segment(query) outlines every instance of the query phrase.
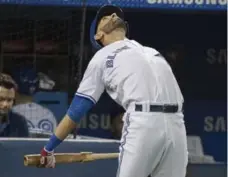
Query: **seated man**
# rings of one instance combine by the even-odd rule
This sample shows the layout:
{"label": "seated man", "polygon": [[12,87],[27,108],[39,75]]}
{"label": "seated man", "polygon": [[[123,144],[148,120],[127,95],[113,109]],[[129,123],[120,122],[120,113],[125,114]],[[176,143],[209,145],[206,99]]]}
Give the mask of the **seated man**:
{"label": "seated man", "polygon": [[17,114],[22,116],[26,119],[29,131],[30,136],[33,137],[49,137],[54,131],[56,127],[57,123],[57,121],[52,111],[45,107],[41,105],[34,102],[33,97],[36,92],[39,91],[39,81],[40,81],[37,73],[31,65],[23,65],[14,70],[14,72],[12,75],[15,81],[18,86],[18,91],[16,97],[16,102],[12,109],[12,112],[17,113]]}
{"label": "seated man", "polygon": [[15,98],[15,94],[17,87],[17,86],[14,80],[8,75],[0,73],[0,137],[27,137],[29,136],[27,124],[25,119],[21,116],[11,111]]}

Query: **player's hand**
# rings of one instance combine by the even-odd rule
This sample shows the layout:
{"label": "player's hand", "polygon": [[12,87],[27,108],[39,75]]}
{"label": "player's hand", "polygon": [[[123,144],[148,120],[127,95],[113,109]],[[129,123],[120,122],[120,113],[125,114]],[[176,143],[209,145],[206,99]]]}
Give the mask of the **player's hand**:
{"label": "player's hand", "polygon": [[40,163],[38,167],[41,168],[55,168],[55,161],[56,163],[54,155],[54,151],[48,152],[50,151],[48,151],[44,148],[42,149],[40,155],[41,153]]}

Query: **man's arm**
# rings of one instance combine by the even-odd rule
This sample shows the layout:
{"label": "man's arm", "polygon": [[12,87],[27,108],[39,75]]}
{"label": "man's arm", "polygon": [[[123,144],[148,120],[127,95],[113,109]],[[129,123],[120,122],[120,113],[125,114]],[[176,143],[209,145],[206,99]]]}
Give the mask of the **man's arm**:
{"label": "man's arm", "polygon": [[81,119],[93,106],[95,103],[91,101],[91,100],[84,97],[81,97],[77,95],[76,94],[66,114],[56,129],[55,133],[52,135],[49,141],[45,147],[46,150],[49,151],[53,151],[68,135],[73,129],[77,128],[77,126]]}
{"label": "man's arm", "polygon": [[102,70],[103,65],[100,61],[93,58],[90,62],[85,72],[82,80],[70,106],[66,114],[56,129],[55,133],[51,137],[49,141],[46,145],[41,151],[41,155],[40,164],[41,167],[51,168],[55,168],[55,159],[53,151],[68,135],[73,129],[77,128],[78,123],[79,123],[81,118],[88,112],[99,99],[104,90],[104,84],[102,79],[103,77],[103,68]]}

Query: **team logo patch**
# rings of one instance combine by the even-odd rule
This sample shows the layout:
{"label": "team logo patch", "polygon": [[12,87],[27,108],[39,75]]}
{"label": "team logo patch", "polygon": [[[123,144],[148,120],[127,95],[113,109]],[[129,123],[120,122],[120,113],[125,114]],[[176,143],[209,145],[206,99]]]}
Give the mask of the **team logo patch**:
{"label": "team logo patch", "polygon": [[32,129],[36,127],[34,125],[30,120],[26,120],[28,128],[28,129]]}
{"label": "team logo patch", "polygon": [[106,63],[106,67],[108,68],[112,68],[113,66],[113,60],[107,60]]}
{"label": "team logo patch", "polygon": [[41,120],[38,124],[38,128],[44,130],[48,132],[53,132],[53,124],[50,120],[45,119]]}

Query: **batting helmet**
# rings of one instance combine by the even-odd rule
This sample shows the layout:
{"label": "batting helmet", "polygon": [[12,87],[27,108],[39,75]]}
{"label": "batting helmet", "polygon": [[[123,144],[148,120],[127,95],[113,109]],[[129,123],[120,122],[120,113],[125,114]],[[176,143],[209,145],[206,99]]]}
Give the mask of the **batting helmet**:
{"label": "batting helmet", "polygon": [[[94,48],[98,49],[102,48],[101,44],[97,41],[94,39],[94,35],[96,34],[97,27],[99,22],[102,18],[102,17],[110,15],[114,13],[116,13],[117,16],[123,20],[124,20],[124,14],[121,8],[118,7],[113,5],[107,5],[103,6],[99,9],[95,18],[92,22],[92,23],[90,27],[90,40]],[[125,21],[127,32],[128,35],[128,25]]]}

